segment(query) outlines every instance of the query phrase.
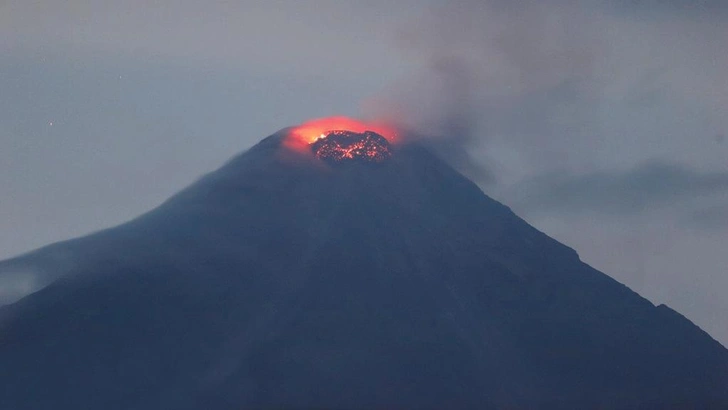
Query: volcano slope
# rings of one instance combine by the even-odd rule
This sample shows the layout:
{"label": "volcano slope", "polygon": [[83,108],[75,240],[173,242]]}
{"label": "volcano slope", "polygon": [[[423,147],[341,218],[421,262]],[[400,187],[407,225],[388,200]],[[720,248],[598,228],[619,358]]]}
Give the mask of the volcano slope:
{"label": "volcano slope", "polygon": [[539,232],[428,151],[416,145],[395,146],[390,157],[376,163],[358,160],[329,163],[282,149],[285,130],[271,136],[135,221],[90,236],[64,242],[0,263],[0,270],[28,269],[58,280],[0,311],[0,406],[4,409],[37,409],[466,408],[727,408],[728,352],[703,331],[665,305],[657,306],[582,262],[574,251]]}

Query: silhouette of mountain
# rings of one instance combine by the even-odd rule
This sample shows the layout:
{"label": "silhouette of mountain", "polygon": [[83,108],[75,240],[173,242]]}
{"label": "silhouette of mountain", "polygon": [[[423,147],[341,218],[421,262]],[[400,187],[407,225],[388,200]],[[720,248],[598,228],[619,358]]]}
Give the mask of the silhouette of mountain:
{"label": "silhouette of mountain", "polygon": [[491,408],[728,408],[728,351],[699,328],[665,305],[655,306],[615,280],[581,262],[575,251],[539,232],[425,149],[416,145],[391,146],[391,155],[380,161],[322,161],[282,149],[283,129],[168,200],[158,208],[126,224],[87,237],[56,244],[0,264],[0,270],[27,269],[53,281],[50,285],[0,310],[0,407],[7,409],[52,409]]}

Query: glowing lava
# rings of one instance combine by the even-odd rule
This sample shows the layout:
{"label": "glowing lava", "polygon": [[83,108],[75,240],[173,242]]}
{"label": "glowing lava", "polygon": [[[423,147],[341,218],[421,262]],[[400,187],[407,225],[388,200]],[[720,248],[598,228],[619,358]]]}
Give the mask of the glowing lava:
{"label": "glowing lava", "polygon": [[[331,151],[333,156],[324,156],[331,160],[338,150],[347,151],[342,155],[342,159],[351,159],[358,158],[365,159],[366,155],[371,155],[372,161],[381,161],[380,157],[384,158],[389,157],[390,153],[389,145],[397,142],[397,134],[395,128],[382,123],[361,121],[341,116],[311,120],[291,129],[283,144],[287,147],[302,152],[313,152],[317,157],[324,159],[317,152],[323,150],[327,152]],[[331,144],[319,144],[314,149],[314,145],[320,140],[331,138]],[[381,155],[376,154],[375,146],[386,148]],[[359,144],[358,148],[351,145],[355,140],[359,140],[355,145]],[[372,154],[360,154],[364,151],[368,151]],[[344,138],[344,134],[352,138]]]}
{"label": "glowing lava", "polygon": [[337,163],[348,160],[356,160],[374,162],[382,162],[391,156],[390,145],[386,138],[372,131],[367,131],[360,133],[336,130],[329,132],[311,144],[311,150],[317,158],[329,162]]}

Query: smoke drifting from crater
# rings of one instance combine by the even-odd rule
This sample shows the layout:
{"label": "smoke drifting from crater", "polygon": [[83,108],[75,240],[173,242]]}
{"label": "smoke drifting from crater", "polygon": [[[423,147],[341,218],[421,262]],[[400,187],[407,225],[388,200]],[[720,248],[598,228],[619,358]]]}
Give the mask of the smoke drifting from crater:
{"label": "smoke drifting from crater", "polygon": [[[397,44],[404,52],[421,63],[421,70],[394,86],[369,105],[390,110],[394,106],[399,120],[422,135],[424,140],[449,161],[482,182],[495,182],[495,168],[473,153],[501,137],[517,143],[524,142],[549,129],[550,116],[546,106],[547,95],[566,88],[573,92],[586,92],[584,83],[594,76],[594,61],[600,52],[599,39],[592,30],[601,22],[580,8],[560,8],[535,2],[514,6],[492,1],[459,3],[430,10],[409,24],[405,24],[398,34]],[[532,107],[533,97],[540,95],[539,107]]]}
{"label": "smoke drifting from crater", "polygon": [[[391,116],[417,132],[444,157],[482,183],[505,183],[560,167],[578,172],[593,171],[596,164],[625,170],[647,160],[668,158],[687,163],[711,149],[708,143],[696,146],[682,137],[695,134],[710,136],[723,133],[728,124],[720,114],[728,101],[728,74],[718,67],[728,67],[728,59],[722,51],[728,47],[728,39],[722,34],[723,19],[713,16],[716,4],[702,1],[693,13],[679,14],[684,8],[676,2],[650,8],[594,2],[555,1],[514,3],[492,0],[460,2],[427,9],[399,28],[394,42],[402,53],[418,63],[419,71],[409,74],[364,105],[376,117]],[[720,164],[714,154],[710,164]]]}

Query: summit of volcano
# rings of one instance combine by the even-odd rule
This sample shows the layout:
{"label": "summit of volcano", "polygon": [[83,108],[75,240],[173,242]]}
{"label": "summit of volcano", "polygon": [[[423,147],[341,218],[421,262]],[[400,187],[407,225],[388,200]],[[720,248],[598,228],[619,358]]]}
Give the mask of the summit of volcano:
{"label": "summit of volcano", "polygon": [[[304,141],[305,151],[290,143],[297,128],[288,128],[270,136],[136,220],[92,235],[61,242],[0,263],[0,273],[27,269],[55,279],[44,288],[0,309],[0,404],[7,409],[64,409],[417,408],[613,408],[724,408],[728,403],[728,350],[681,315],[664,305],[656,306],[623,285],[581,261],[575,251],[537,230],[421,145],[396,143],[378,129],[327,129],[323,138]],[[373,148],[377,161],[350,161],[339,167],[341,159],[368,158]],[[348,151],[350,141],[368,148]]]}

